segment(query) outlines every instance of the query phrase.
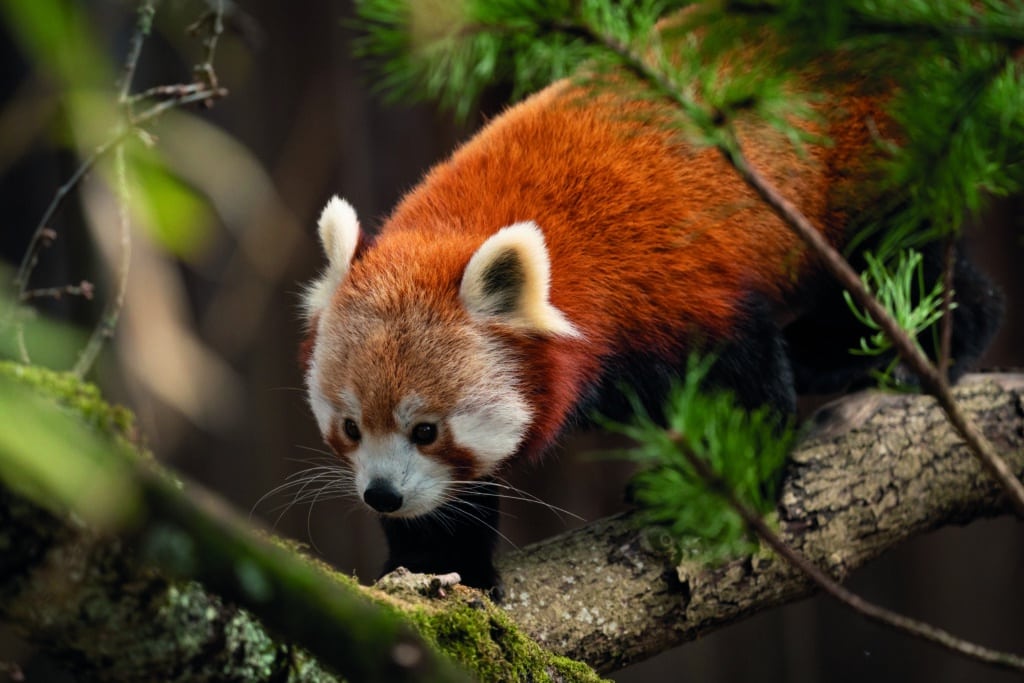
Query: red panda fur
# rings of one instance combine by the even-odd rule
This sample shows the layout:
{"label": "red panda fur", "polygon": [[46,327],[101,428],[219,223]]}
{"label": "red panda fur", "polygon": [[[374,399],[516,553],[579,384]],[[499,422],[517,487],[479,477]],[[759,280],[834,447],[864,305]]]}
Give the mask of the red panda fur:
{"label": "red panda fur", "polygon": [[[490,558],[497,501],[473,485],[513,459],[540,457],[572,421],[607,398],[610,386],[648,364],[680,374],[690,351],[740,347],[729,369],[761,401],[759,384],[776,383],[780,410],[793,409],[795,376],[781,331],[816,308],[819,268],[799,240],[744,182],[716,149],[688,145],[669,123],[676,114],[668,105],[630,102],[607,90],[598,95],[563,80],[511,108],[436,167],[399,204],[372,240],[364,240],[351,207],[334,198],[320,219],[321,238],[332,265],[305,297],[310,334],[303,350],[311,405],[326,442],[353,466],[358,495],[381,513],[390,548],[388,570],[402,564],[416,571],[459,571],[467,584],[489,588],[498,580]],[[737,133],[750,162],[837,247],[847,242],[850,221],[876,195],[866,190],[875,174],[876,137],[893,135],[878,95],[862,95],[854,84],[816,106],[819,118],[805,128],[832,140],[795,151],[782,135],[765,124],[737,121]],[[962,355],[976,357],[994,327],[976,315],[980,341]],[[967,273],[980,292],[988,283]],[[665,385],[661,382],[651,396],[659,402]],[[820,343],[812,320],[811,349]],[[523,241],[502,251],[503,239]]]}
{"label": "red panda fur", "polygon": [[[689,149],[668,128],[645,125],[622,108],[586,104],[572,85],[563,81],[511,108],[429,174],[400,203],[350,274],[352,287],[374,297],[376,288],[393,288],[387,295],[403,301],[415,292],[434,291],[436,304],[456,311],[459,280],[471,255],[496,229],[528,219],[542,227],[551,263],[551,301],[581,332],[582,338],[522,336],[495,329],[524,359],[526,393],[537,402],[536,419],[519,451],[538,455],[556,438],[589,384],[597,381],[606,358],[634,349],[677,360],[683,352],[679,343],[698,330],[710,343],[729,338],[744,299],[754,292],[766,297],[782,320],[800,303],[800,284],[809,266],[802,243],[743,182],[715,148]],[[826,105],[830,111],[824,132],[835,144],[807,147],[802,158],[777,134],[763,126],[741,126],[740,136],[750,161],[836,245],[845,240],[846,208],[833,202],[835,186],[864,171],[866,150],[872,147],[871,121],[884,120],[878,104],[871,98],[848,96]]]}

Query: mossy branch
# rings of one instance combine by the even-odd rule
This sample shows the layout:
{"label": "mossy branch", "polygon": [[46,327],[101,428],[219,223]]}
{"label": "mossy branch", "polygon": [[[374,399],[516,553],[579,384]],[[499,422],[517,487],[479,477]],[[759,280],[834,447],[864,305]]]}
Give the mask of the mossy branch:
{"label": "mossy branch", "polygon": [[[353,581],[332,580],[323,570],[294,552],[259,535],[241,517],[195,485],[186,486],[157,467],[151,459],[120,448],[112,441],[108,456],[94,454],[93,487],[133,502],[128,508],[106,508],[102,517],[93,514],[94,507],[83,502],[73,508],[74,513],[104,522],[107,532],[121,536],[143,564],[186,579],[196,579],[219,595],[251,611],[278,632],[314,653],[325,665],[353,680],[424,681],[444,682],[469,680],[449,661],[436,653],[397,612],[371,603],[360,594]],[[7,395],[33,401],[32,392],[60,386],[76,387],[75,382],[54,382],[52,373],[7,364],[1,367],[0,384]],[[58,512],[66,502],[58,496],[33,491],[56,492],[59,474],[36,474],[22,467],[21,490]],[[56,425],[62,400],[58,397],[48,402],[36,401],[36,412],[45,413],[49,407]],[[7,478],[13,473],[7,465],[19,462],[16,456],[0,452],[0,473]],[[75,456],[58,452],[37,456],[67,461]]]}
{"label": "mossy branch", "polygon": [[[556,680],[598,681],[588,668],[544,651],[516,630],[499,610],[468,589],[434,590],[454,595],[439,608],[430,597],[394,583],[391,590],[369,592],[282,542],[256,532],[245,520],[195,484],[184,485],[143,454],[126,452],[123,436],[127,421],[101,401],[95,388],[69,375],[0,362],[0,392],[26,403],[47,395],[41,405],[54,415],[68,407],[92,427],[115,434],[107,454],[89,453],[117,484],[116,489],[103,486],[103,472],[97,473],[90,485],[131,504],[94,507],[80,500],[76,512],[101,524],[103,531],[83,528],[61,511],[60,487],[47,485],[46,475],[16,470],[20,458],[0,433],[0,547],[16,549],[0,556],[0,614],[75,664],[75,674],[116,680],[180,680],[332,680],[331,670],[355,681],[464,681],[470,678],[438,649],[446,649],[483,680],[508,680],[515,669],[542,672]],[[59,461],[75,453],[46,453]]]}
{"label": "mossy branch", "polygon": [[[333,680],[324,663],[291,644],[304,625],[277,620],[270,608],[265,615],[273,630],[216,593],[259,607],[277,587],[239,541],[218,540],[223,547],[200,561],[218,564],[221,577],[204,587],[193,581],[165,579],[139,559],[168,552],[179,559],[203,555],[218,532],[192,528],[221,525],[226,515],[213,500],[196,501],[192,488],[186,496],[166,476],[149,471],[175,502],[151,508],[152,521],[119,538],[99,534],[0,488],[0,614],[50,649],[75,662],[79,672],[112,680],[140,680],[157,670],[165,680],[240,678],[246,680]],[[767,608],[802,597],[813,590],[805,576],[766,549],[714,567],[693,558],[673,562],[670,549],[628,515],[599,522],[503,557],[509,600],[500,610],[473,591],[412,575],[391,577],[374,589],[357,589],[351,580],[336,576],[340,591],[360,591],[414,623],[425,638],[470,667],[480,679],[507,680],[546,676],[554,680],[597,680],[591,671],[551,652],[585,661],[603,671],[615,669]],[[818,430],[794,452],[777,512],[782,540],[839,579],[901,541],[941,525],[1006,512],[1005,500],[972,459],[963,457],[964,445],[929,398],[870,393],[847,398],[830,409]],[[976,376],[956,390],[957,398],[1019,472],[1024,472],[1024,375]],[[323,574],[289,549],[269,545],[265,556]],[[296,608],[281,596],[276,609]],[[210,514],[221,522],[197,521]]]}

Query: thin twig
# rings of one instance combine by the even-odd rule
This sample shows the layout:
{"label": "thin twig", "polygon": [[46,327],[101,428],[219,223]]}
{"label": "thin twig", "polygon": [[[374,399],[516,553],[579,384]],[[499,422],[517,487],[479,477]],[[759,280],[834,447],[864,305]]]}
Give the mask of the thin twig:
{"label": "thin twig", "polygon": [[122,76],[119,83],[119,96],[118,100],[121,105],[130,106],[131,102],[130,92],[144,41],[150,34],[158,0],[141,0],[137,13],[136,27],[131,39],[127,56],[122,71]]}
{"label": "thin twig", "polygon": [[[224,0],[210,0],[214,8],[206,13],[188,28],[188,33],[197,34],[204,26],[208,26],[208,32],[203,40],[203,44],[205,48],[205,57],[203,62],[195,67],[195,71],[202,74],[209,89],[218,91],[219,87],[218,78],[213,66],[213,60],[219,39],[224,29],[223,21],[224,9]],[[213,102],[207,102],[207,107]]]}
{"label": "thin twig", "polygon": [[675,432],[669,434],[672,442],[709,488],[723,498],[743,519],[748,528],[763,540],[770,548],[803,573],[825,592],[865,617],[876,622],[933,643],[949,651],[994,666],[1024,672],[1024,658],[1015,654],[998,651],[967,641],[933,625],[904,616],[862,598],[844,587],[805,556],[790,546],[754,511],[737,498],[731,487],[709,467],[703,459],[695,455],[689,446],[685,435]]}
{"label": "thin twig", "polygon": [[185,83],[155,86],[141,92],[131,95],[129,101],[134,104],[146,100],[157,98],[163,99],[180,97],[206,89],[206,83],[194,82],[185,84]]}
{"label": "thin twig", "polygon": [[27,301],[40,298],[51,298],[59,300],[65,295],[72,296],[80,296],[88,300],[93,298],[95,288],[92,283],[84,280],[77,285],[67,285],[60,287],[54,287],[29,290],[23,295],[23,301]]}
{"label": "thin twig", "polygon": [[[212,84],[195,83],[153,87],[138,95],[131,95],[131,87],[144,41],[151,31],[158,0],[141,0],[136,25],[118,84],[118,103],[122,106],[124,119],[121,126],[110,138],[99,145],[84,159],[67,181],[58,188],[39,221],[26,249],[13,282],[17,300],[24,301],[28,298],[28,286],[31,274],[38,262],[41,249],[55,239],[56,234],[50,226],[52,219],[67,197],[81,182],[84,177],[112,150],[119,149],[130,135],[142,133],[141,127],[171,109],[202,101],[208,106],[217,98],[225,96],[227,91],[217,85],[215,74]],[[75,372],[86,372],[98,349],[92,348],[96,339],[106,339],[112,332],[110,326],[120,316],[108,307],[75,366]],[[204,73],[211,73],[216,40],[223,28],[222,22],[223,4],[218,0],[217,10],[212,12],[211,27],[212,42],[207,42]],[[27,365],[31,360],[25,340],[23,324],[15,323],[15,333],[20,359]],[[157,95],[169,97],[136,114],[133,106],[146,98]],[[123,292],[116,292],[112,300],[119,306],[123,303]],[[122,219],[121,245],[126,245],[125,223]],[[119,273],[118,283],[126,282],[126,273]],[[123,255],[130,252],[130,247],[123,251],[121,265],[126,268]],[[127,216],[126,209],[122,209],[123,218]]]}
{"label": "thin twig", "polygon": [[223,96],[227,92],[222,89],[201,89],[158,103],[141,113],[133,116],[127,124],[98,146],[82,162],[65,183],[58,187],[38,223],[17,271],[14,282],[18,299],[23,299],[28,285],[30,275],[37,262],[41,248],[54,239],[57,235],[48,225],[68,195],[94,167],[101,159],[135,132],[137,128],[157,118],[168,110],[195,102]]}
{"label": "thin twig", "polygon": [[869,291],[846,260],[841,255],[810,222],[797,207],[790,202],[747,161],[736,139],[732,135],[731,144],[720,146],[720,150],[750,187],[795,231],[821,260],[828,270],[882,329],[890,340],[902,359],[917,375],[924,390],[938,400],[951,423],[964,439],[970,450],[1001,485],[1019,517],[1024,517],[1024,486],[992,445],[965,415],[953,396],[948,380],[923,353],[906,332]]}
{"label": "thin twig", "polygon": [[72,370],[75,375],[82,377],[89,371],[106,340],[112,336],[117,325],[126,295],[131,257],[130,222],[129,211],[129,195],[124,145],[117,145],[114,160],[117,185],[120,243],[120,258],[117,270],[117,281],[114,294],[109,297],[99,322],[79,356]]}
{"label": "thin twig", "polygon": [[[108,298],[100,319],[71,370],[76,376],[83,377],[91,368],[105,341],[112,336],[118,322],[126,295],[131,257],[131,238],[129,208],[129,193],[123,136],[115,148],[115,159],[116,191],[119,218],[120,256],[116,273],[116,283],[113,294]],[[125,61],[119,88],[118,102],[121,107],[126,131],[135,130],[132,121],[134,117],[131,89],[143,44],[151,31],[156,9],[157,0],[141,0],[138,9],[136,25]]]}

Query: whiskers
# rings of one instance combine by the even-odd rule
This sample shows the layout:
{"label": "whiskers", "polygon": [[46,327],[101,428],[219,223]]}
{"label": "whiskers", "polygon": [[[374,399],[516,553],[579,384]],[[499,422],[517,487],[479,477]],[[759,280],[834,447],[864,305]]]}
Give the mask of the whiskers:
{"label": "whiskers", "polygon": [[269,509],[270,513],[278,513],[274,519],[272,528],[276,528],[284,516],[295,506],[309,504],[306,521],[307,533],[314,548],[316,544],[312,541],[311,526],[312,510],[317,503],[335,499],[348,498],[357,499],[354,483],[354,474],[336,457],[326,451],[310,448],[305,448],[317,454],[317,457],[300,460],[310,466],[286,476],[285,482],[267,492],[256,501],[249,513],[250,519],[265,501],[278,497],[284,497],[285,501]]}
{"label": "whiskers", "polygon": [[430,519],[452,532],[456,526],[467,522],[487,528],[511,546],[518,549],[517,545],[497,528],[498,516],[505,513],[498,511],[498,503],[502,500],[522,502],[538,505],[550,511],[564,523],[563,514],[580,521],[586,521],[583,517],[563,508],[551,504],[530,493],[516,487],[503,479],[484,481],[466,481],[450,480],[436,483],[436,487],[443,487],[442,505],[429,515]]}
{"label": "whiskers", "polygon": [[533,494],[516,487],[503,478],[495,478],[489,481],[451,481],[447,482],[455,494],[466,493],[475,496],[487,496],[505,500],[518,501],[539,505],[553,513],[560,521],[565,522],[564,515],[581,522],[588,521],[583,517],[570,511],[547,502]]}

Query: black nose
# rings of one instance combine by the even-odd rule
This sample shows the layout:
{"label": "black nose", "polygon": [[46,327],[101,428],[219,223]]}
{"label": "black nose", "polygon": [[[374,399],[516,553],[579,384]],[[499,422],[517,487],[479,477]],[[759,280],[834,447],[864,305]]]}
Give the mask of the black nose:
{"label": "black nose", "polygon": [[388,481],[381,479],[373,479],[363,494],[364,501],[370,506],[378,512],[387,513],[393,512],[397,510],[401,507],[403,500],[402,496]]}

